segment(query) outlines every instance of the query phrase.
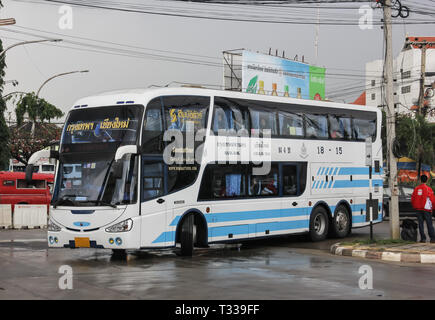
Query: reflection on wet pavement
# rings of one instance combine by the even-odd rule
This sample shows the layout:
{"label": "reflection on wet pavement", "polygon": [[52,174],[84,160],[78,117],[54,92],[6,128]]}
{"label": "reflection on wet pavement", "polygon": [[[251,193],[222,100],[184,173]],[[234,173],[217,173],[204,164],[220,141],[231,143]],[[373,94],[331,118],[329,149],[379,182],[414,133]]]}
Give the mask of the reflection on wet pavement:
{"label": "reflection on wet pavement", "polygon": [[[313,244],[301,236],[243,243],[239,248],[224,248],[220,246],[196,251],[193,258],[179,257],[174,250],[128,251],[126,255],[113,255],[111,250],[91,249],[48,249],[45,241],[39,240],[45,236],[42,231],[35,234],[33,241],[0,241],[0,294],[0,299],[202,299],[402,299],[435,299],[435,266],[404,265],[363,260],[358,258],[334,256],[329,254],[329,245],[338,241],[333,239]],[[367,263],[373,268],[374,290],[361,290],[357,283],[361,276],[358,272],[359,267]],[[74,290],[59,290],[58,283],[60,276],[58,268],[63,265],[72,266]]]}

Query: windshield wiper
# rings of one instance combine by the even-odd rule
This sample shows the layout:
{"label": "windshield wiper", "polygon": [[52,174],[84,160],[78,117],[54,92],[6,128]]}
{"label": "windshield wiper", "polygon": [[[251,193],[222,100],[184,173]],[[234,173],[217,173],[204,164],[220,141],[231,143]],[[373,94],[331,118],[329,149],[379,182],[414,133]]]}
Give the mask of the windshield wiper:
{"label": "windshield wiper", "polygon": [[98,201],[94,201],[98,204],[99,204],[112,207],[112,208],[116,208],[118,207],[114,204],[106,202],[101,200],[96,200]]}
{"label": "windshield wiper", "polygon": [[74,197],[74,198],[78,196],[74,195],[65,195],[53,203],[53,207],[55,208],[62,203],[70,203],[74,206],[77,206],[78,202],[67,198]]}
{"label": "windshield wiper", "polygon": [[100,200],[88,200],[84,201],[80,201],[79,203],[95,203],[97,205],[99,204],[105,206],[109,206],[113,208],[117,208],[118,207],[114,204],[110,203]]}

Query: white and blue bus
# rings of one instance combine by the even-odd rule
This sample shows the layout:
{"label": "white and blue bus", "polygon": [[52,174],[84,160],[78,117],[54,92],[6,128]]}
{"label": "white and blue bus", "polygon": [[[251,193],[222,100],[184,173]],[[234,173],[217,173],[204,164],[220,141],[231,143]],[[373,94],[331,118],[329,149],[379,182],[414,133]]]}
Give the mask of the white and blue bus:
{"label": "white and blue bus", "polygon": [[[58,159],[53,198],[51,203],[47,238],[49,247],[68,248],[84,247],[118,249],[135,249],[181,247],[182,255],[191,255],[194,247],[206,247],[212,243],[239,241],[308,232],[313,241],[324,240],[327,236],[346,237],[353,228],[369,225],[369,210],[375,223],[382,221],[382,171],[381,112],[375,108],[329,102],[204,89],[180,87],[113,92],[80,99],[68,113],[61,138],[59,152],[51,152],[51,156]],[[262,163],[250,161],[225,161],[229,157],[241,154],[243,147],[261,148],[264,157]],[[366,165],[366,150],[368,140],[371,145],[372,167]],[[175,135],[166,134],[177,130],[184,143],[174,143]],[[42,151],[34,154],[29,164],[47,153]],[[260,165],[269,169],[258,175]],[[234,136],[234,131],[245,134]]]}

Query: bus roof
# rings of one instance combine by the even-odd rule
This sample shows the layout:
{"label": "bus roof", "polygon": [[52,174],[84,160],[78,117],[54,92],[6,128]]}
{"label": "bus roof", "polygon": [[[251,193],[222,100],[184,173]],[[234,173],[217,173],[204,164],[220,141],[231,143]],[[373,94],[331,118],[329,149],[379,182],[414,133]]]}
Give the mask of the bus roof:
{"label": "bus roof", "polygon": [[192,87],[166,87],[164,88],[130,89],[120,90],[105,92],[91,96],[85,97],[78,100],[70,110],[81,108],[106,106],[140,104],[144,105],[152,98],[162,95],[191,95],[214,96],[220,96],[244,99],[296,104],[309,106],[310,105],[329,108],[339,108],[366,111],[380,111],[375,107],[342,103],[331,101],[326,101],[303,99],[248,93],[243,92]]}
{"label": "bus roof", "polygon": [[[14,172],[4,171],[0,171],[0,179],[25,179],[25,172]],[[47,180],[54,179],[54,174],[34,173],[33,172],[33,176],[32,176],[34,180]]]}

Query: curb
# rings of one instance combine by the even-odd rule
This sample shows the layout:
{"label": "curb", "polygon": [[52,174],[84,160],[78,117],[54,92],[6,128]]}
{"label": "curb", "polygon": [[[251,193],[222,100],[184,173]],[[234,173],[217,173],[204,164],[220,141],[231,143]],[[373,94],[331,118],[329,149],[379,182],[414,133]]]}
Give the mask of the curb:
{"label": "curb", "polygon": [[393,262],[420,263],[424,263],[435,264],[435,254],[427,253],[413,253],[403,252],[381,251],[372,250],[358,249],[352,247],[346,246],[342,246],[338,243],[331,246],[330,252],[335,255],[346,256],[358,257],[368,259],[375,259]]}

